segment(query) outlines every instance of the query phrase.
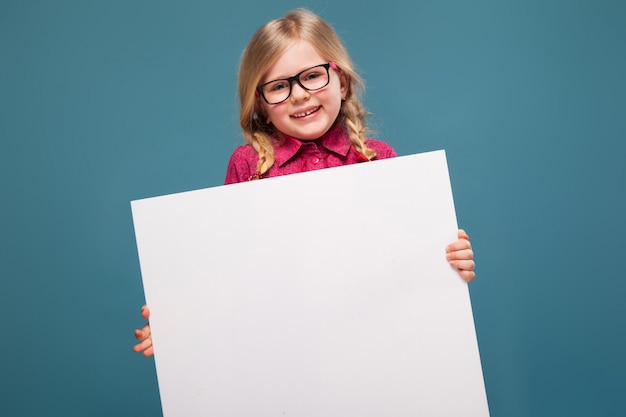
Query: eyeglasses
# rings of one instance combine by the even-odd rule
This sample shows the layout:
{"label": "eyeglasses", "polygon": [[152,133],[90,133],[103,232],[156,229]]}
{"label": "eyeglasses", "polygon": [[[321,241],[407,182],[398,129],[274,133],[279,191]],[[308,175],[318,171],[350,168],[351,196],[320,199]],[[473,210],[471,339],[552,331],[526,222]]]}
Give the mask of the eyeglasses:
{"label": "eyeglasses", "polygon": [[276,104],[286,101],[290,96],[292,91],[293,81],[297,82],[302,88],[308,91],[315,91],[323,88],[329,84],[329,68],[337,68],[333,62],[322,64],[306,69],[291,77],[270,81],[257,87],[256,90],[269,105]]}

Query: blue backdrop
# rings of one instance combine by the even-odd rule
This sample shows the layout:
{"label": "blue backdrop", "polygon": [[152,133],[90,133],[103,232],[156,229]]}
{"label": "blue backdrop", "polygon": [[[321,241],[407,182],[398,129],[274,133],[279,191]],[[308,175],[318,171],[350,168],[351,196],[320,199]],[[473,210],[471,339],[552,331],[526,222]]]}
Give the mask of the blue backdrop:
{"label": "blue backdrop", "polygon": [[391,143],[401,155],[446,148],[460,226],[469,230],[476,253],[478,278],[470,286],[486,385],[492,416],[626,416],[626,280],[624,276],[626,189],[626,47],[626,3],[620,1],[560,0],[335,2],[234,0],[217,4],[207,1],[1,1],[0,8],[0,307],[2,338],[0,345],[0,416],[157,416],[161,414],[154,362],[132,352],[133,329],[142,323],[138,311],[144,300],[129,204],[130,200],[222,184],[228,156],[241,141],[237,123],[236,72],[239,55],[252,33],[262,24],[296,6],[306,6],[332,22],[345,42],[368,84],[366,99],[378,137]]}

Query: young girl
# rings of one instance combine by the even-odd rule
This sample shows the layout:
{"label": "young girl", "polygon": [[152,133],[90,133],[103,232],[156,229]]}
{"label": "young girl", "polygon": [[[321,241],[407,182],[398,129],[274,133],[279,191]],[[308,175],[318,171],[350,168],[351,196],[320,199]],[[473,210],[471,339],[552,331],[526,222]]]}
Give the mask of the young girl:
{"label": "young girl", "polygon": [[[247,181],[397,156],[393,148],[381,141],[366,139],[365,111],[358,94],[363,82],[355,71],[348,54],[332,27],[319,17],[309,11],[298,9],[288,13],[282,18],[271,21],[259,29],[252,38],[242,55],[239,71],[240,124],[247,144],[237,148],[231,156],[227,170],[225,184]],[[469,282],[475,277],[473,255],[468,237],[463,230],[459,230],[458,239],[446,248],[447,258],[463,279]],[[135,337],[140,341],[133,349],[149,357],[153,354],[149,323],[143,329],[135,331]],[[148,320],[150,313],[145,305],[142,309],[142,317]]]}

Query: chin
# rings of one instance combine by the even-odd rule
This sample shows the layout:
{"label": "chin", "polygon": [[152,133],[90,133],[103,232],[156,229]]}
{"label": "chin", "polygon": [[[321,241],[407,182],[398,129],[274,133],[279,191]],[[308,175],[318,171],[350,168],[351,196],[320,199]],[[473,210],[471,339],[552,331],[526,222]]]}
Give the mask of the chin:
{"label": "chin", "polygon": [[307,135],[299,135],[293,136],[300,140],[305,141],[311,141],[315,140],[319,138],[324,134],[322,133],[323,134]]}
{"label": "chin", "polygon": [[290,136],[295,137],[301,140],[314,140],[319,138],[325,134],[330,129],[330,125],[329,127],[316,129],[304,129],[292,130],[293,134],[286,133]]}

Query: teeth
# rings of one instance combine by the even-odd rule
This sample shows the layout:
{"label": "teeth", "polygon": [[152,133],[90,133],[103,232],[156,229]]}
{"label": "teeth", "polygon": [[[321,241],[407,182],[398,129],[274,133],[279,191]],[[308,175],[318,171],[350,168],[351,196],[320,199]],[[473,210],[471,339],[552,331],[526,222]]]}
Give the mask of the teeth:
{"label": "teeth", "polygon": [[318,107],[315,108],[310,110],[302,113],[294,114],[293,117],[298,118],[307,116],[315,112],[320,108]]}

